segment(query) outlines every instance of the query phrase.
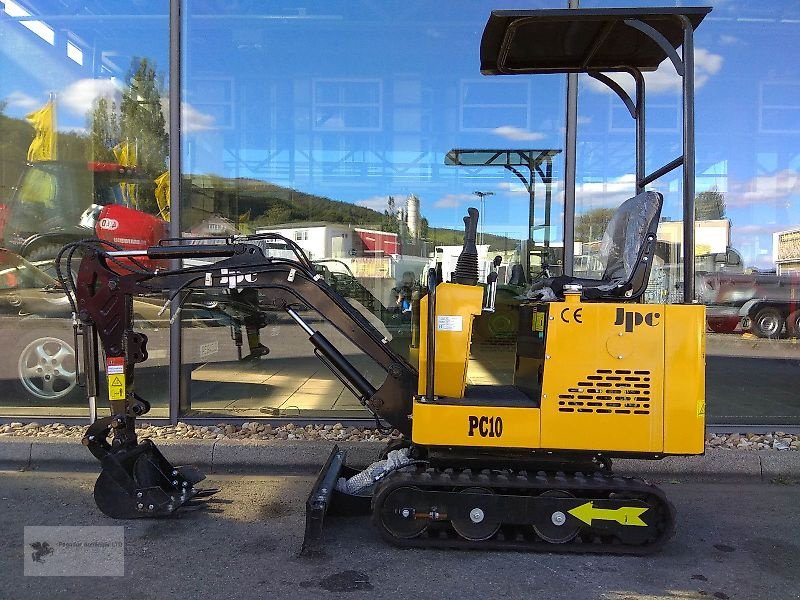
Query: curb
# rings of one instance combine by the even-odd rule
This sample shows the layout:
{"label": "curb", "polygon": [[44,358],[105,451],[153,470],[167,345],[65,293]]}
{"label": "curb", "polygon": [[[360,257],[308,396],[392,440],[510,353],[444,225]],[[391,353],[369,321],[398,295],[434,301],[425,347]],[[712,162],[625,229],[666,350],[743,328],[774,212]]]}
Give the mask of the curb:
{"label": "curb", "polygon": [[[383,442],[311,441],[196,440],[156,440],[157,445],[174,465],[190,464],[203,468],[209,473],[230,471],[251,472],[273,471],[290,472],[316,472],[323,466],[335,443],[347,451],[347,463],[357,467],[366,465],[375,460],[384,446]],[[634,475],[659,479],[700,479],[708,481],[721,481],[740,478],[755,478],[767,482],[777,479],[800,479],[800,452],[788,451],[743,451],[709,448],[703,456],[684,456],[668,457],[658,461],[619,459],[614,461],[614,472],[621,475]],[[0,440],[0,469],[31,470],[55,470],[98,469],[98,462],[81,443],[79,439],[16,439],[12,437]]]}

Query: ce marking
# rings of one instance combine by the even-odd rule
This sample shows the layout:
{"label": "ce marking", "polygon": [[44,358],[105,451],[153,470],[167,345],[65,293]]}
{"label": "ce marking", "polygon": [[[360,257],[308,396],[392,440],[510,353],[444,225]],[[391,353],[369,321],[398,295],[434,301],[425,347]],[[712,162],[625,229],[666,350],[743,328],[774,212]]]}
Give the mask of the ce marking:
{"label": "ce marking", "polygon": [[570,317],[575,323],[582,324],[582,308],[578,308],[574,309],[570,308],[564,308],[560,314],[561,320],[566,323],[570,323]]}

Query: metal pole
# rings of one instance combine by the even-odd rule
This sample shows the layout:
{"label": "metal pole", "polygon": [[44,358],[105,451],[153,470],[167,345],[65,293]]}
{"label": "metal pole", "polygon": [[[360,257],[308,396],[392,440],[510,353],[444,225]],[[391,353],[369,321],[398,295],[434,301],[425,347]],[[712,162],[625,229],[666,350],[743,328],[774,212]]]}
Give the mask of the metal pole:
{"label": "metal pole", "polygon": [[[169,23],[169,135],[170,199],[169,213],[170,217],[169,233],[174,239],[181,236],[180,212],[181,206],[181,79],[181,5],[183,0],[170,0]],[[180,408],[182,362],[181,347],[181,320],[178,316],[180,302],[172,302],[170,309],[171,321],[170,325],[169,354],[170,373],[169,378],[169,417],[171,425],[177,424]],[[180,267],[180,260],[172,260],[170,267],[175,269]]]}
{"label": "metal pole", "polygon": [[[562,274],[572,276],[574,272],[574,241],[575,207],[576,165],[578,94],[578,75],[570,72],[567,76],[566,103],[565,161],[565,185],[564,204],[563,236],[564,245]],[[568,8],[573,9],[579,8],[580,0],[568,0]]]}
{"label": "metal pole", "polygon": [[683,205],[683,243],[684,303],[691,303],[695,301],[695,264],[694,260],[695,246],[695,148],[694,125],[694,62],[693,29],[692,25],[688,18],[681,15],[680,20],[684,30],[684,36],[682,50],[684,71],[683,82]]}
{"label": "metal pole", "polygon": [[644,183],[646,164],[646,108],[645,81],[642,73],[638,68],[631,71],[636,84],[636,179],[635,190],[636,194],[644,192]]}

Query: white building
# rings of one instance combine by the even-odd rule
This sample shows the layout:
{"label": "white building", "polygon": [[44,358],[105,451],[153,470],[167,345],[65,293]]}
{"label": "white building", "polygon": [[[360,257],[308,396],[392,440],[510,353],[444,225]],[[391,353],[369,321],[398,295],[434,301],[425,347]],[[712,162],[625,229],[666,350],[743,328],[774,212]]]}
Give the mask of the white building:
{"label": "white building", "polygon": [[333,223],[321,222],[298,222],[296,223],[280,224],[269,227],[258,229],[256,233],[276,233],[294,241],[306,254],[310,260],[318,260],[326,258],[338,258],[363,257],[378,258],[398,254],[400,250],[397,234]]}
{"label": "white building", "polygon": [[800,226],[793,229],[774,233],[773,236],[773,258],[776,265],[776,271],[778,275],[786,275],[794,273],[800,274]]}
{"label": "white building", "polygon": [[[695,255],[718,253],[725,253],[730,245],[730,219],[725,219],[695,221]],[[670,243],[682,248],[683,238],[683,221],[663,221],[658,224],[657,236],[658,240]]]}

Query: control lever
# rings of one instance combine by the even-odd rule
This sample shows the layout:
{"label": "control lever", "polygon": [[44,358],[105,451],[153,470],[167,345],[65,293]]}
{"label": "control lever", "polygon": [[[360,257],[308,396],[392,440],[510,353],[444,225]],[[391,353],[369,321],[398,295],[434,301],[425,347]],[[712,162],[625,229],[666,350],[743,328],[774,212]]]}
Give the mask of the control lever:
{"label": "control lever", "polygon": [[500,265],[502,261],[502,257],[498,254],[492,262],[493,271],[487,276],[487,291],[485,304],[482,310],[484,312],[495,312],[497,285],[498,274],[496,270]]}
{"label": "control lever", "polygon": [[495,311],[495,307],[497,286],[497,272],[492,272],[487,277],[487,291],[485,303],[482,311],[491,313]]}

